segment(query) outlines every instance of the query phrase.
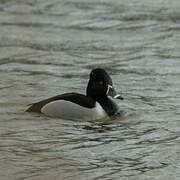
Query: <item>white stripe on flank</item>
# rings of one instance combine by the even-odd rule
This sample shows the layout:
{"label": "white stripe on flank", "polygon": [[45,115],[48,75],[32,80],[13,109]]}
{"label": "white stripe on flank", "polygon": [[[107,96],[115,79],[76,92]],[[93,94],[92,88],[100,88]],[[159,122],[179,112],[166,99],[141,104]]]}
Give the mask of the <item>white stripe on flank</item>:
{"label": "white stripe on flank", "polygon": [[41,112],[48,116],[55,117],[59,117],[65,119],[76,119],[91,120],[100,119],[107,116],[106,112],[104,110],[97,101],[94,108],[89,108],[83,107],[77,104],[73,103],[69,101],[62,100],[58,100],[47,104],[41,109]]}

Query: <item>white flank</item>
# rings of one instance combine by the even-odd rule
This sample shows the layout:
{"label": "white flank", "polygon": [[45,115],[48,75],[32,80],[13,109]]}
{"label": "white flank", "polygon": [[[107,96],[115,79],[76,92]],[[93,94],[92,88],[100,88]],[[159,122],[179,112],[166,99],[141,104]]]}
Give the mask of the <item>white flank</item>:
{"label": "white flank", "polygon": [[41,112],[48,116],[55,117],[59,117],[65,119],[74,119],[91,120],[100,119],[107,116],[106,112],[104,110],[97,101],[94,108],[89,108],[83,107],[77,104],[73,103],[69,101],[62,100],[58,100],[47,104],[41,109]]}

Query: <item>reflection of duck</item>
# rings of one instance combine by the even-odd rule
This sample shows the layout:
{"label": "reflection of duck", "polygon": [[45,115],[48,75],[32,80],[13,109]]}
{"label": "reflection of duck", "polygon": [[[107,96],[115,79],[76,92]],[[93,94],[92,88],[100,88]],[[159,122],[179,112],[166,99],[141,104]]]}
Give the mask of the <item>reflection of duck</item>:
{"label": "reflection of duck", "polygon": [[25,111],[30,112],[35,112],[42,113],[48,116],[54,117],[58,117],[66,119],[81,119],[90,120],[99,119],[107,116],[111,116],[117,114],[119,111],[118,105],[113,101],[111,97],[120,99],[124,99],[119,95],[118,95],[113,87],[112,81],[110,77],[105,70],[98,68],[93,70],[92,70],[90,74],[90,79],[88,83],[87,89],[86,91],[87,95],[84,95],[76,93],[67,93],[55,96],[41,101],[33,104]]}

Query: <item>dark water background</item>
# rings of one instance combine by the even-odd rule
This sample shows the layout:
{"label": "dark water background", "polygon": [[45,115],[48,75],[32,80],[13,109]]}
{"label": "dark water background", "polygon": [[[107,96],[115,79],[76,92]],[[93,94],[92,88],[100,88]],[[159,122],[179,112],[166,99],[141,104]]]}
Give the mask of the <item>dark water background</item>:
{"label": "dark water background", "polygon": [[[180,0],[153,0],[149,1],[141,0],[73,0],[0,0],[0,180],[62,180],[66,179],[89,180],[179,180],[180,176],[180,48]],[[122,117],[114,119],[89,122],[64,120],[29,114],[24,112],[28,104],[54,95],[72,91],[84,93],[91,69],[97,67],[105,68],[110,74],[117,90],[121,92],[125,100],[118,102],[123,112]]]}

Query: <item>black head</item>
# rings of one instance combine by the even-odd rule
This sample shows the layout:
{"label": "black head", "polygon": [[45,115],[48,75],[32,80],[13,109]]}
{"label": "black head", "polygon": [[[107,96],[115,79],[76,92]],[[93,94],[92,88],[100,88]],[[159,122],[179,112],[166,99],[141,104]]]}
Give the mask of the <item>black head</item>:
{"label": "black head", "polygon": [[100,99],[104,99],[108,97],[106,96],[110,96],[114,98],[124,99],[119,95],[118,95],[113,87],[112,79],[111,78],[104,69],[98,68],[97,69],[93,69],[90,74],[90,77],[86,92],[87,94],[87,96],[89,96],[96,100]]}

